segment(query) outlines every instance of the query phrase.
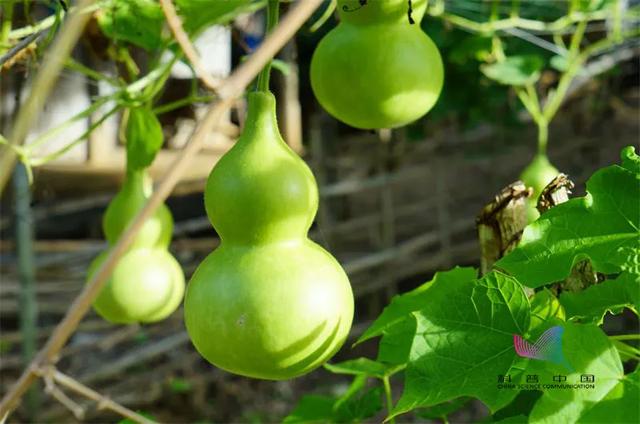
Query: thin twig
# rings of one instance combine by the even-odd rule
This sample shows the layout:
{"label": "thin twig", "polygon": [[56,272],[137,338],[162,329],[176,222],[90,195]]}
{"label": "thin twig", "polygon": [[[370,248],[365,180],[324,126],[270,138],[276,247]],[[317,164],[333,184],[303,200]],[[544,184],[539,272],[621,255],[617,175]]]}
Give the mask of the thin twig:
{"label": "thin twig", "polygon": [[9,61],[17,55],[24,49],[28,47],[33,43],[37,43],[41,37],[45,35],[48,31],[48,29],[41,31],[37,33],[32,34],[20,41],[14,46],[5,54],[0,58],[0,69],[5,69],[4,64]]}
{"label": "thin twig", "polygon": [[84,415],[84,409],[73,401],[52,383],[56,383],[67,388],[72,391],[98,403],[98,409],[105,409],[110,410],[124,417],[143,424],[153,424],[153,421],[123,406],[109,398],[84,385],[73,378],[59,371],[55,367],[51,366],[37,370],[38,375],[44,378],[47,383],[47,390],[58,400],[71,410],[77,418],[81,419]]}
{"label": "thin twig", "polygon": [[[31,88],[29,96],[19,112],[9,137],[9,141],[15,146],[21,146],[24,142],[32,124],[38,117],[43,105],[59,76],[66,60],[75,45],[91,15],[82,11],[96,2],[96,0],[81,0],[76,8],[65,20],[62,28],[53,45],[48,49],[41,69],[38,73]],[[0,196],[11,174],[17,158],[15,150],[4,146],[0,160]]]}
{"label": "thin twig", "polygon": [[189,165],[192,158],[201,148],[205,140],[221,119],[222,115],[234,104],[235,98],[241,96],[246,88],[266,64],[286,43],[324,0],[305,0],[297,3],[255,52],[227,78],[221,84],[219,90],[220,99],[211,105],[205,115],[198,123],[189,143],[185,146],[180,155],[169,168],[170,170],[144,207],[133,219],[131,223],[99,268],[70,306],[66,314],[42,349],[5,396],[0,403],[0,417],[15,408],[20,399],[37,377],[36,372],[44,364],[54,362],[59,352],[71,336],[101,290],[119,259],[132,242],[142,225],[169,195]]}
{"label": "thin twig", "polygon": [[189,38],[183,27],[180,17],[178,15],[172,0],[159,0],[168,25],[171,31],[187,58],[193,66],[198,77],[203,83],[208,88],[215,93],[221,82],[219,79],[215,79],[207,72],[202,63],[199,55]]}
{"label": "thin twig", "polygon": [[56,386],[53,379],[50,375],[43,374],[42,376],[45,383],[45,392],[50,395],[66,408],[73,414],[76,419],[80,420],[84,418],[85,411],[83,407],[79,405],[65,394],[65,393]]}

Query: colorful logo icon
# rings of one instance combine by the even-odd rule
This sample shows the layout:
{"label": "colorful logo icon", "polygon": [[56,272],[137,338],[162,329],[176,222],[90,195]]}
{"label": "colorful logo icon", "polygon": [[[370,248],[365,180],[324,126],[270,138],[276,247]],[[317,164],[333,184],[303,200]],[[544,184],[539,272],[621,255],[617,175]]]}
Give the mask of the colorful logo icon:
{"label": "colorful logo icon", "polygon": [[513,340],[516,353],[521,357],[540,360],[549,361],[556,364],[564,366],[571,371],[573,369],[564,356],[562,349],[562,337],[564,332],[564,328],[560,326],[555,326],[546,330],[538,339],[535,343],[531,343],[523,339],[520,335],[514,334]]}

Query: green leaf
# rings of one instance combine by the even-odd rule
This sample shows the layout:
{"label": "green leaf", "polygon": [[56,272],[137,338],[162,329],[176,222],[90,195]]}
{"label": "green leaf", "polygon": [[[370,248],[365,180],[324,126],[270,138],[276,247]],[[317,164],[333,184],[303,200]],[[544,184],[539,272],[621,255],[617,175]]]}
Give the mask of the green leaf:
{"label": "green leaf", "polygon": [[491,421],[491,423],[500,424],[525,424],[529,422],[528,417],[524,415],[515,415],[517,416],[512,416],[502,419],[498,421]]}
{"label": "green leaf", "polygon": [[[563,367],[547,361],[530,360],[525,374],[537,374],[541,384],[581,384],[581,375],[591,375],[595,377],[594,388],[545,388],[542,395],[533,408],[529,416],[531,423],[571,423],[575,422],[613,389],[623,377],[623,368],[617,351],[605,333],[598,326],[567,323],[564,326],[563,343],[563,351],[564,355],[574,370],[569,372]],[[567,378],[562,382],[553,379],[563,376]]]}
{"label": "green leaf", "polygon": [[383,409],[382,397],[383,391],[381,387],[374,387],[349,398],[349,399],[334,406],[334,422],[357,422],[373,416]]}
{"label": "green leaf", "polygon": [[143,169],[151,165],[157,153],[162,146],[164,138],[161,125],[156,115],[147,107],[129,108],[129,115],[126,130],[126,137],[127,165],[128,169],[133,170]]}
{"label": "green leaf", "polygon": [[284,418],[283,423],[325,423],[331,421],[333,417],[333,412],[332,410],[335,399],[327,396],[311,395],[305,395],[293,411],[288,416]]}
{"label": "green leaf", "polygon": [[358,422],[376,414],[383,408],[382,399],[383,392],[381,387],[366,387],[367,377],[364,375],[358,375],[353,380],[348,389],[338,398],[325,396],[311,395],[304,396],[294,410],[282,422],[287,423],[317,423],[340,422]]}
{"label": "green leaf", "polygon": [[516,356],[513,344],[513,334],[524,334],[529,327],[530,309],[528,300],[520,284],[513,278],[497,272],[493,272],[478,280],[440,281],[436,280],[432,286],[421,310],[415,313],[418,325],[405,375],[406,379],[404,392],[393,412],[394,416],[418,407],[432,406],[462,396],[472,396],[481,400],[493,411],[507,404],[515,395],[515,391],[499,391],[496,386],[497,376],[507,374]]}
{"label": "green leaf", "polygon": [[428,289],[437,282],[439,284],[449,284],[449,282],[462,281],[471,281],[477,277],[477,271],[473,268],[468,268],[457,267],[451,270],[443,272],[437,272],[431,281],[425,283],[412,291],[394,297],[389,305],[385,307],[382,313],[357,341],[356,344],[380,335],[387,329],[399,322],[410,318],[411,313],[422,309],[429,299],[430,295]]}
{"label": "green leaf", "polygon": [[383,378],[389,376],[398,369],[398,365],[389,365],[366,358],[360,358],[353,360],[349,360],[335,364],[325,364],[324,367],[331,372],[339,374],[360,375],[364,375],[379,378]]}
{"label": "green leaf", "polygon": [[[162,30],[165,23],[165,18],[160,5],[157,0],[103,0],[101,10],[97,13],[98,23],[105,35],[118,41],[125,41],[148,50],[157,49],[162,43]],[[226,0],[222,1],[200,0],[175,0],[176,8],[187,33],[193,35],[214,24],[223,24],[231,21],[240,14],[258,10],[267,3],[263,0]]]}
{"label": "green leaf", "polygon": [[384,330],[379,345],[377,360],[382,362],[399,365],[404,364],[409,360],[410,353],[417,327],[417,322],[414,315],[410,314],[407,318],[397,322]]}
{"label": "green leaf", "polygon": [[614,252],[612,254],[610,259],[613,264],[619,267],[622,271],[637,275],[640,275],[640,245],[635,246],[626,246],[619,248]]}
{"label": "green leaf", "polygon": [[365,375],[356,375],[349,386],[335,401],[333,408],[334,411],[339,408],[340,408],[342,404],[347,402],[354,397],[365,388],[367,383],[368,377]]}
{"label": "green leaf", "polygon": [[544,65],[543,59],[537,55],[519,55],[506,57],[505,61],[482,65],[480,68],[483,74],[489,78],[505,85],[518,86],[535,83],[540,78],[540,72]]}
{"label": "green leaf", "polygon": [[640,368],[626,376],[620,381],[599,401],[595,403],[578,419],[577,423],[636,423],[640,422],[640,409],[637,402],[640,398]]}
{"label": "green leaf", "polygon": [[521,390],[509,405],[506,406],[495,413],[492,417],[491,423],[516,422],[527,423],[526,415],[524,421],[522,418],[523,414],[528,415],[535,404],[542,395],[542,391],[532,390]]}
{"label": "green leaf", "polygon": [[[496,267],[506,270],[527,286],[534,288],[566,278],[576,262],[589,258],[595,270],[606,274],[619,273],[629,264],[620,263],[620,252],[637,249],[640,238],[640,172],[634,172],[626,167],[614,165],[597,171],[587,182],[588,196],[573,199],[552,208],[543,214],[537,221],[526,227],[520,245],[514,250],[496,263]],[[630,159],[626,159],[626,164],[633,164],[637,157],[634,153]]]}
{"label": "green leaf", "polygon": [[105,35],[117,41],[125,41],[148,50],[154,50],[160,46],[162,39],[161,34],[165,19],[161,8],[157,1],[151,0],[108,0],[103,2],[100,10],[96,15],[99,26]]}
{"label": "green leaf", "polygon": [[531,322],[529,332],[535,331],[548,321],[555,318],[564,321],[566,320],[565,312],[560,302],[550,291],[543,289],[535,294],[530,300],[531,308]]}
{"label": "green leaf", "polygon": [[209,26],[229,22],[240,14],[251,12],[257,10],[265,5],[267,1],[261,0],[228,0],[222,1],[200,0],[175,0],[176,7],[183,20],[183,25],[186,31],[191,34],[196,33]]}
{"label": "green leaf", "polygon": [[445,417],[450,414],[459,410],[465,405],[470,402],[471,398],[465,397],[461,397],[456,399],[439,404],[433,406],[426,409],[419,409],[414,411],[415,415],[422,418],[436,419],[440,418]]}
{"label": "green leaf", "polygon": [[586,323],[602,324],[604,315],[608,312],[614,314],[618,314],[625,308],[633,309],[637,314],[640,309],[640,275],[636,275],[628,273],[624,273],[613,280],[607,280],[599,284],[589,287],[585,290],[576,293],[568,292],[561,293],[560,301],[571,321],[580,321]]}

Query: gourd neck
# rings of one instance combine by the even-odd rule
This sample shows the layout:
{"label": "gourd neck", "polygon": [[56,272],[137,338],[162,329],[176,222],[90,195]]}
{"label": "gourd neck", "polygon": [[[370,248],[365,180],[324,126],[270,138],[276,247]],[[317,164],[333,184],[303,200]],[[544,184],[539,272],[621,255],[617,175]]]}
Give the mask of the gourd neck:
{"label": "gourd neck", "polygon": [[141,169],[133,170],[127,169],[126,174],[121,191],[129,195],[141,195],[146,198],[150,196],[152,192],[152,180],[146,169]]}
{"label": "gourd neck", "polygon": [[286,145],[282,139],[277,123],[275,98],[273,94],[269,92],[259,91],[248,93],[248,109],[245,121],[245,126],[242,135],[238,141],[238,144],[243,145],[255,143],[270,143]]}
{"label": "gourd neck", "polygon": [[348,23],[356,25],[405,24],[409,27],[420,27],[420,23],[425,13],[428,0],[338,0],[338,11],[341,22]]}

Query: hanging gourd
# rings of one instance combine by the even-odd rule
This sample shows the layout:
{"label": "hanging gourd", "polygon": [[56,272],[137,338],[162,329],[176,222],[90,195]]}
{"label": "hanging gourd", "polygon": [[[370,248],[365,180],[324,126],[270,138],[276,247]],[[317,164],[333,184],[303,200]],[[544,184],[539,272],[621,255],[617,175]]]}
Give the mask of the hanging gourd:
{"label": "hanging gourd", "polygon": [[560,172],[550,162],[545,153],[538,153],[522,172],[519,179],[528,187],[533,188],[533,194],[527,199],[526,206],[527,219],[529,223],[535,221],[540,215],[536,207],[538,199],[543,190]]}
{"label": "hanging gourd", "polygon": [[223,156],[213,169],[206,184],[205,205],[209,219],[221,238],[221,245],[202,262],[190,280],[185,298],[185,323],[192,342],[200,353],[215,366],[237,374],[257,378],[278,380],[292,378],[309,372],[329,359],[344,343],[352,323],[354,300],[348,279],[338,262],[326,251],[306,237],[318,208],[318,188],[310,169],[282,139],[276,121],[274,96],[268,92],[253,92],[248,95],[248,113],[243,133],[232,149]]}
{"label": "hanging gourd", "polygon": [[311,86],[318,101],[331,115],[349,125],[360,129],[392,128],[405,125],[425,115],[436,103],[443,85],[443,65],[438,49],[419,26],[426,8],[426,0],[337,0],[340,23],[321,40],[313,55],[311,63]]}
{"label": "hanging gourd", "polygon": [[[110,277],[93,304],[94,308],[98,314],[108,321],[118,323],[154,322],[165,318],[177,309],[183,297],[185,284],[183,273],[179,264],[168,251],[173,228],[173,220],[169,210],[163,203],[142,226],[128,250],[119,260]],[[138,212],[142,209],[152,193],[152,182],[146,170],[151,163],[162,143],[162,131],[156,116],[147,108],[132,108],[130,112],[127,128],[127,170],[122,188],[110,203],[103,218],[103,230],[109,246],[114,245]],[[109,254],[108,250],[99,255],[89,266],[88,276],[89,280]]]}

